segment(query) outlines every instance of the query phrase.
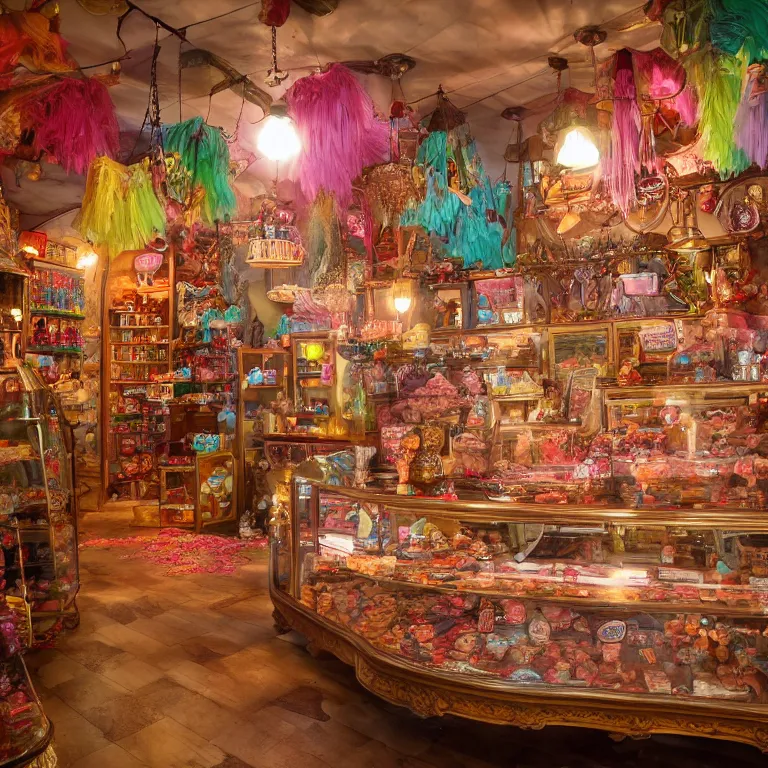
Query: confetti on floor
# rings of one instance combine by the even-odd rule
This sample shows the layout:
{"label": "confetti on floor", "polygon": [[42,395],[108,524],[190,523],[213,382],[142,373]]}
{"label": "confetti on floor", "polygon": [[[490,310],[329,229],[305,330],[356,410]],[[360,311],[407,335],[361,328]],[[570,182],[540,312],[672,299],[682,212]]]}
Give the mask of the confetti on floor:
{"label": "confetti on floor", "polygon": [[167,528],[157,534],[117,538],[95,538],[81,542],[80,548],[108,549],[121,548],[132,550],[121,556],[122,559],[143,559],[165,567],[167,575],[202,574],[233,574],[239,566],[246,565],[251,561],[246,553],[265,548],[267,544],[266,537],[241,539],[211,535],[200,535],[176,528]]}

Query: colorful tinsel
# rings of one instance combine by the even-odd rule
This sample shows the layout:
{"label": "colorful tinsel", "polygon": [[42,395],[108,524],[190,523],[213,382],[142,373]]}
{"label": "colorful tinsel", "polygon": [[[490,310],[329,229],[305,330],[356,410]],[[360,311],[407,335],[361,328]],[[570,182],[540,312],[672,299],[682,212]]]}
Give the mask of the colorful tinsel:
{"label": "colorful tinsel", "polygon": [[339,64],[334,64],[325,72],[298,79],[285,95],[289,110],[301,140],[301,150],[296,161],[296,170],[301,192],[308,201],[312,202],[321,190],[334,196],[340,206],[345,207],[352,195],[352,183],[366,167],[383,161],[386,157],[389,144],[389,125],[376,117],[372,100],[350,70]]}
{"label": "colorful tinsel", "polygon": [[608,186],[613,202],[626,217],[636,201],[635,174],[639,169],[639,162],[641,123],[639,108],[637,103],[631,53],[624,49],[616,53],[616,64],[613,93],[614,103],[610,153],[607,164]]}
{"label": "colorful tinsel", "polygon": [[34,146],[38,151],[46,153],[58,162],[67,173],[73,172],[84,175],[93,159],[99,155],[115,156],[119,149],[119,128],[113,104],[105,85],[94,78],[79,79],[69,78],[60,81],[37,97],[28,99],[25,105],[24,120],[34,128]]}
{"label": "colorful tinsel", "polygon": [[230,174],[230,155],[228,146],[220,130],[209,125],[199,116],[179,123],[163,127],[164,150],[169,153],[178,153],[181,165],[189,171],[193,187],[200,187],[205,194],[202,204],[202,216],[205,222],[211,225],[232,215],[237,207]]}
{"label": "colorful tinsel", "polygon": [[106,247],[111,258],[126,250],[136,250],[144,247],[158,233],[164,233],[165,221],[163,210],[154,193],[150,171],[147,162],[126,166],[102,156],[92,163],[88,173],[81,210],[73,225],[86,239],[97,245]]}

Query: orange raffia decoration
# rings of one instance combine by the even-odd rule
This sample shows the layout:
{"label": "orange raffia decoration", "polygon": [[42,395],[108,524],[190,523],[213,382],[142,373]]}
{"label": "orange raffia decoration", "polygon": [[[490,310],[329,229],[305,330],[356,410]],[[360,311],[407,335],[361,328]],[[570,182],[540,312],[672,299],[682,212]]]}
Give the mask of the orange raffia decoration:
{"label": "orange raffia decoration", "polygon": [[58,33],[52,31],[50,21],[40,13],[32,11],[14,11],[0,15],[0,75],[12,73],[18,63],[34,73],[58,73],[75,70],[78,64],[66,53],[67,43]]}

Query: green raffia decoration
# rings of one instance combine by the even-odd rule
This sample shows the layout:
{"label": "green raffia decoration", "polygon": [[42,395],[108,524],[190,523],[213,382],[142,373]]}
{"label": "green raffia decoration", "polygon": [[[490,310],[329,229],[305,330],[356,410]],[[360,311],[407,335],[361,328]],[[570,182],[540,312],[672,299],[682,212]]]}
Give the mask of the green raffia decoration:
{"label": "green raffia decoration", "polygon": [[95,159],[89,168],[81,210],[74,223],[74,227],[87,239],[96,245],[106,248],[111,258],[126,250],[143,249],[156,234],[163,234],[165,230],[165,218],[163,209],[155,195],[147,161],[127,167],[103,156]]}
{"label": "green raffia decoration", "polygon": [[696,85],[700,98],[700,129],[702,136],[702,157],[712,163],[723,179],[740,173],[748,168],[750,163],[746,155],[736,144],[734,124],[741,97],[742,81],[745,69],[744,59],[715,51],[709,48],[687,57],[684,62],[690,81]]}
{"label": "green raffia decoration", "polygon": [[235,212],[236,200],[232,187],[229,168],[230,162],[229,148],[219,129],[209,126],[200,116],[178,123],[163,127],[164,152],[169,153],[179,153],[182,165],[191,173],[193,186],[202,188],[205,193],[202,209],[203,217],[206,223],[211,224],[229,217]]}

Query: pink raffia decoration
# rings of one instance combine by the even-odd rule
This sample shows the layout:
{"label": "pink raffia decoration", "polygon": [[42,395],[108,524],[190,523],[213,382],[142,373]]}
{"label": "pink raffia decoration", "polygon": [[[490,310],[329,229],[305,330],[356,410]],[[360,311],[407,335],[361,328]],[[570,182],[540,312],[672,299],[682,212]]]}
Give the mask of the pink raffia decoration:
{"label": "pink raffia decoration", "polygon": [[36,149],[46,153],[58,162],[67,173],[85,174],[91,162],[101,154],[114,159],[119,149],[119,128],[114,107],[106,86],[98,80],[92,78],[82,79],[68,78],[59,82],[26,104],[25,122],[34,128],[34,144]]}
{"label": "pink raffia decoration", "polygon": [[310,75],[299,80],[287,91],[285,97],[303,146],[296,162],[297,175],[303,196],[311,203],[321,190],[334,195],[338,204],[345,207],[352,195],[352,183],[366,166],[378,163],[386,159],[389,143],[389,125],[376,117],[372,100],[350,70],[339,64],[332,64],[327,72]]}
{"label": "pink raffia decoration", "polygon": [[698,120],[698,101],[695,90],[692,85],[687,85],[678,96],[674,99],[674,107],[680,116],[682,122],[689,126],[694,126]]}
{"label": "pink raffia decoration", "polygon": [[80,549],[90,548],[103,549],[123,548],[135,550],[122,556],[123,559],[143,559],[165,567],[167,575],[203,574],[230,574],[235,572],[238,566],[246,565],[251,562],[246,552],[262,549],[268,545],[266,537],[243,540],[212,535],[196,535],[188,531],[175,528],[168,528],[155,535],[117,538],[97,538],[81,542]]}
{"label": "pink raffia decoration", "polygon": [[610,153],[607,164],[608,172],[608,186],[614,203],[626,217],[636,201],[635,180],[635,173],[639,171],[639,148],[641,129],[641,121],[639,109],[636,99],[636,92],[630,52],[624,49],[616,53],[616,68],[614,82],[614,98]]}
{"label": "pink raffia decoration", "polygon": [[763,65],[758,64],[748,67],[749,79],[736,116],[736,145],[743,150],[750,162],[764,168],[768,167],[768,83]]}

